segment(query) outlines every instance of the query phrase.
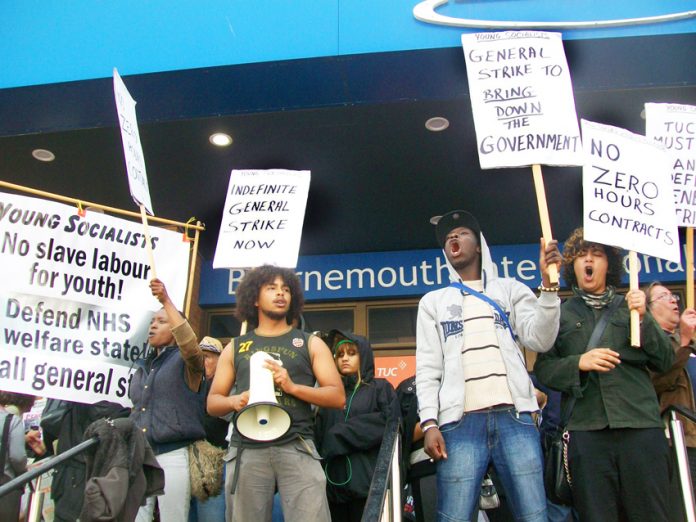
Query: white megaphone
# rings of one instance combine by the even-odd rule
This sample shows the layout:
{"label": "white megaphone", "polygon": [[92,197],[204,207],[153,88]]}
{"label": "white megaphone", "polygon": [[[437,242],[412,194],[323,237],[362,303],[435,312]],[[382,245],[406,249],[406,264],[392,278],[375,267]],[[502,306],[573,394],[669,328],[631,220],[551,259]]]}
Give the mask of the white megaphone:
{"label": "white megaphone", "polygon": [[280,438],[290,429],[291,419],[287,411],[277,402],[272,371],[264,367],[264,362],[268,360],[279,362],[266,352],[260,351],[253,354],[250,359],[249,390],[249,402],[239,413],[235,418],[235,427],[240,434],[249,439],[256,441],[270,441]]}

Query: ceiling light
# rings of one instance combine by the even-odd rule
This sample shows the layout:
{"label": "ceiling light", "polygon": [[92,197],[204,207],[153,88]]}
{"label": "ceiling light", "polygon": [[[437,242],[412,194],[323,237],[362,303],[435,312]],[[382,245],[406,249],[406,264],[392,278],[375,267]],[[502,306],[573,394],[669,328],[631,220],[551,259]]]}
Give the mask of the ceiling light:
{"label": "ceiling light", "polygon": [[34,149],[32,152],[32,156],[36,159],[40,161],[46,162],[50,162],[55,160],[55,154],[49,150],[43,149]]}
{"label": "ceiling light", "polygon": [[425,123],[425,128],[433,132],[439,132],[444,130],[449,127],[449,122],[446,118],[442,117],[433,117],[428,119]]}
{"label": "ceiling light", "polygon": [[228,146],[232,144],[233,140],[229,134],[223,133],[215,133],[209,136],[209,140],[212,144],[220,147],[224,147]]}

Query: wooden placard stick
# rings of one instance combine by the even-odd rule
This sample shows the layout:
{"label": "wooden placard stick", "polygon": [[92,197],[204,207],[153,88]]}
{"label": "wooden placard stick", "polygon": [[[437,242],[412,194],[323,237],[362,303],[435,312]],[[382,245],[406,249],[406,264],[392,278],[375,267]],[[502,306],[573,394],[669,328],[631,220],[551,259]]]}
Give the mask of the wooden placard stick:
{"label": "wooden placard stick", "polygon": [[[189,279],[188,279],[184,311],[185,316],[190,318],[190,313],[194,281],[197,265],[197,258],[199,238],[199,230],[195,229],[193,244],[191,251],[190,258]],[[184,233],[188,239],[187,231],[185,229]],[[199,220],[195,224],[200,225]]]}
{"label": "wooden placard stick", "polygon": [[686,308],[694,308],[694,231],[692,227],[686,227],[686,265],[685,269],[686,271]]}
{"label": "wooden placard stick", "polygon": [[[638,310],[631,310],[630,315],[631,346],[636,348],[640,347],[640,316]],[[638,260],[636,251],[631,250],[629,253],[629,275],[630,289],[631,291],[639,289],[638,271]]]}
{"label": "wooden placard stick", "polygon": [[[546,245],[553,239],[550,222],[542,173],[540,164],[533,164],[532,168],[540,221],[541,221],[542,233]],[[549,278],[551,285],[557,285],[559,281],[557,266],[555,264],[548,267]]]}
{"label": "wooden placard stick", "polygon": [[151,241],[149,231],[146,211],[144,205],[140,204],[140,210],[141,218],[143,226],[143,230],[146,242],[146,248],[149,260],[151,271],[151,279],[157,278]]}

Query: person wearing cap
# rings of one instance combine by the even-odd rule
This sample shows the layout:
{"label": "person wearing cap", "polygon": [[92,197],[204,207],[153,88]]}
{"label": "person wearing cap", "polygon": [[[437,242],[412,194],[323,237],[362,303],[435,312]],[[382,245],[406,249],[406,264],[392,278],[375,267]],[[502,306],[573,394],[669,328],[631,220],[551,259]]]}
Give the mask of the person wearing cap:
{"label": "person wearing cap", "polygon": [[529,377],[520,345],[537,352],[547,351],[553,346],[559,326],[560,304],[557,285],[551,286],[548,270],[551,265],[560,265],[561,257],[555,240],[547,244],[541,239],[539,262],[542,282],[538,299],[527,286],[511,278],[499,278],[477,219],[465,210],[455,210],[433,220],[438,243],[443,248],[450,273],[450,286],[427,293],[420,301],[417,322],[416,371],[417,394],[425,451],[437,464],[438,520],[469,521],[478,503],[483,476],[491,462],[501,481],[513,514],[517,520],[545,522],[547,517],[539,434],[531,413],[539,410],[533,386]]}
{"label": "person wearing cap", "polygon": [[[192,496],[189,514],[189,522],[225,522],[225,517],[224,468],[221,472],[220,494],[202,499]],[[204,357],[206,396],[214,378],[218,361],[223,348],[221,342],[214,337],[204,336],[199,343]],[[223,450],[229,446],[226,439],[229,423],[225,419],[210,415],[206,412],[203,419],[203,423],[206,435],[205,440],[212,445]]]}
{"label": "person wearing cap", "polygon": [[200,341],[199,346],[203,352],[204,360],[206,382],[212,382],[220,355],[222,351],[222,343],[217,339],[209,336],[205,336]]}

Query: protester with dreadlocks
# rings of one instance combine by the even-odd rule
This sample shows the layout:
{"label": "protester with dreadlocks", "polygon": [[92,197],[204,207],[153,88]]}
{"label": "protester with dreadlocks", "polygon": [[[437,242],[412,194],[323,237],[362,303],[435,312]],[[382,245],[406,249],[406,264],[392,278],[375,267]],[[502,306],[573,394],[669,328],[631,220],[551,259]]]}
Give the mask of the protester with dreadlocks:
{"label": "protester with dreadlocks", "polygon": [[319,409],[316,423],[316,437],[319,451],[323,459],[327,482],[327,492],[332,522],[352,522],[361,520],[380,446],[389,419],[396,415],[398,406],[394,389],[388,381],[374,377],[374,356],[368,340],[363,337],[334,330],[329,335],[329,344],[333,349],[335,362],[343,381],[347,403],[343,410],[326,408]]}
{"label": "protester with dreadlocks", "polygon": [[[563,273],[566,283],[572,287],[574,295],[562,304],[559,333],[553,349],[537,357],[534,370],[540,383],[562,392],[562,417],[567,415],[568,407],[574,402],[567,428],[570,434],[569,451],[570,471],[574,504],[582,521],[602,522],[623,520],[656,522],[668,520],[666,501],[669,455],[658,405],[648,369],[662,373],[671,367],[673,356],[669,340],[646,307],[645,293],[639,290],[630,291],[625,297],[615,295],[623,271],[622,256],[618,249],[584,240],[583,229],[576,229],[565,244],[563,254]],[[637,310],[641,319],[641,346],[630,346],[630,310]],[[598,341],[592,342],[593,333],[597,327]]]}

